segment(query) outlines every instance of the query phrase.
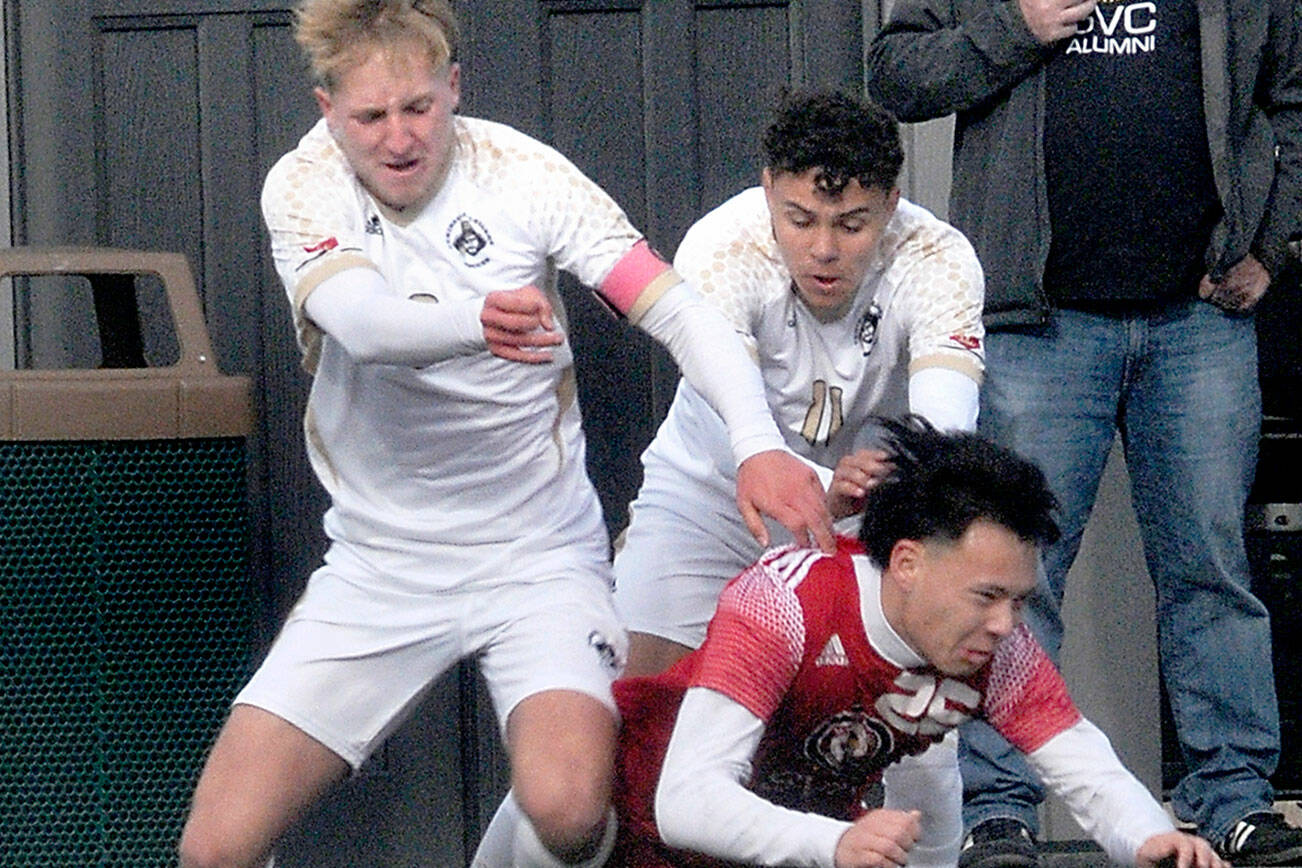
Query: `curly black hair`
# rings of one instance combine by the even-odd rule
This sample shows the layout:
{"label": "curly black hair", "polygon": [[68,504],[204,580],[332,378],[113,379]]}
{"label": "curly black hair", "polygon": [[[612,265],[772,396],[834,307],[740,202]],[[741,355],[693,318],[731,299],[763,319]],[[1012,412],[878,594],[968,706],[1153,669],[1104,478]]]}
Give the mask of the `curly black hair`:
{"label": "curly black hair", "polygon": [[902,539],[957,541],[974,521],[982,518],[1006,528],[1024,541],[1040,546],[1054,543],[1061,533],[1052,515],[1059,505],[1038,466],[976,433],[938,431],[920,416],[911,415],[898,419],[874,419],[882,429],[882,440],[894,467],[887,477],[870,491],[866,499],[860,537],[871,561],[884,570],[896,543]]}
{"label": "curly black hair", "polygon": [[890,190],[894,187],[903,161],[903,153],[896,121],[883,109],[870,102],[836,91],[786,92],[762,140],[766,163],[770,171],[797,174],[816,168],[815,183],[820,190],[838,196],[853,179],[866,189]]}

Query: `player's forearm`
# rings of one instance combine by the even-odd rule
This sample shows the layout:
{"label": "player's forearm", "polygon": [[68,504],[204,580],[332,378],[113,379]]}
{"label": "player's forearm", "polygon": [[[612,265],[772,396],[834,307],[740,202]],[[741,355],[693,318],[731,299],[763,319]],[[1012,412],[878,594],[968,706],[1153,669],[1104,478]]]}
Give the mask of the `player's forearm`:
{"label": "player's forearm", "polygon": [[741,863],[759,865],[832,866],[837,843],[850,825],[833,819],[778,807],[745,789],[741,782],[749,776],[751,758],[765,729],[763,723],[741,705],[712,690],[694,687],[685,695],[655,793],[655,813],[661,837],[669,845]]}
{"label": "player's forearm", "polygon": [[718,311],[702,302],[693,290],[684,283],[679,283],[666,292],[642,314],[637,324],[670,350],[686,379],[719,414],[727,426],[735,463],[739,465],[753,455],[772,449],[784,449],[785,445],[767,403],[762,375],[730,324]]}
{"label": "player's forearm", "polygon": [[1099,843],[1114,861],[1133,864],[1138,849],[1149,837],[1174,830],[1172,822],[1149,792],[1122,764],[1104,734],[1086,719],[1058,734],[1026,757],[1042,781],[1062,799],[1081,828]]}
{"label": "player's forearm", "polygon": [[341,345],[350,358],[360,364],[383,364],[421,367],[456,356],[472,354],[487,349],[479,317],[483,299],[436,303],[415,301],[394,296],[388,290],[381,275],[370,268],[354,268],[334,275],[317,286],[303,302],[303,311],[310,320]]}

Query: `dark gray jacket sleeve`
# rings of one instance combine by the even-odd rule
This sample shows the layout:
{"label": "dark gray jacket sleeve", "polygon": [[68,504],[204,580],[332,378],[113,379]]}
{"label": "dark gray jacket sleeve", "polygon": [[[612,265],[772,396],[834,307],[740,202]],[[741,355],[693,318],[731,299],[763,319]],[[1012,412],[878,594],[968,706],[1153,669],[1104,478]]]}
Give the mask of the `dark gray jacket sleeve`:
{"label": "dark gray jacket sleeve", "polygon": [[885,22],[870,47],[868,62],[868,89],[871,97],[902,121],[917,122],[975,109],[1009,90],[1043,63],[1054,49],[1038,42],[1027,26],[1016,0],[897,0],[888,6]]}
{"label": "dark gray jacket sleeve", "polygon": [[1270,25],[1271,32],[1258,85],[1276,146],[1275,176],[1266,210],[1259,228],[1254,246],[1260,259],[1273,274],[1278,274],[1283,265],[1287,242],[1302,235],[1302,4],[1292,0],[1272,0],[1274,11]]}

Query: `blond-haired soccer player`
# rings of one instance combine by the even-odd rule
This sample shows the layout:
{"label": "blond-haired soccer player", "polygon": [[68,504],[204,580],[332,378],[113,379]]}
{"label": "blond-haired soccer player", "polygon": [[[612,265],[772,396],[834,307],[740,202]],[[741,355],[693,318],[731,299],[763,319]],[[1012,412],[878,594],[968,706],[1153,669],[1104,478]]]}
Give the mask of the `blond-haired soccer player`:
{"label": "blond-haired soccer player", "polygon": [[761,535],[760,512],[773,515],[801,536],[832,544],[822,489],[814,474],[786,450],[765,409],[760,375],[725,321],[703,305],[650,248],[612,200],[553,149],[503,125],[457,116],[461,79],[455,18],[444,0],[307,0],[298,9],[296,35],[315,70],[322,120],[270,171],[262,207],[313,385],[306,418],[307,445],[315,471],[332,499],[323,523],[331,545],[258,672],[240,694],[202,773],[180,846],[185,868],[258,865],[290,822],[334,782],[359,766],[434,680],[462,657],[475,655],[490,687],[512,765],[512,806],[519,811],[502,865],[600,865],[614,840],[609,798],[616,720],[609,685],[624,659],[626,639],[609,597],[608,544],[597,499],[586,473],[571,354],[553,268],[569,270],[629,320],[668,345],[685,373],[727,421],[739,471],[738,503]]}

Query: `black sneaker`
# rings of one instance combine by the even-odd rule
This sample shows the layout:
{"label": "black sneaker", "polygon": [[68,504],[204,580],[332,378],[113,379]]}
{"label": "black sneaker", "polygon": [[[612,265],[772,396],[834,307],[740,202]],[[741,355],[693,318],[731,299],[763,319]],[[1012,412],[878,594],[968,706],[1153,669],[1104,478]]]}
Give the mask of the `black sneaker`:
{"label": "black sneaker", "polygon": [[1018,820],[1009,818],[995,818],[978,823],[964,839],[957,868],[1039,868],[1040,862],[1036,840],[1027,826]]}
{"label": "black sneaker", "polygon": [[1302,864],[1302,828],[1290,826],[1280,814],[1268,811],[1263,811],[1252,814],[1237,822],[1225,837],[1215,848],[1219,856],[1237,866],[1274,866]]}

